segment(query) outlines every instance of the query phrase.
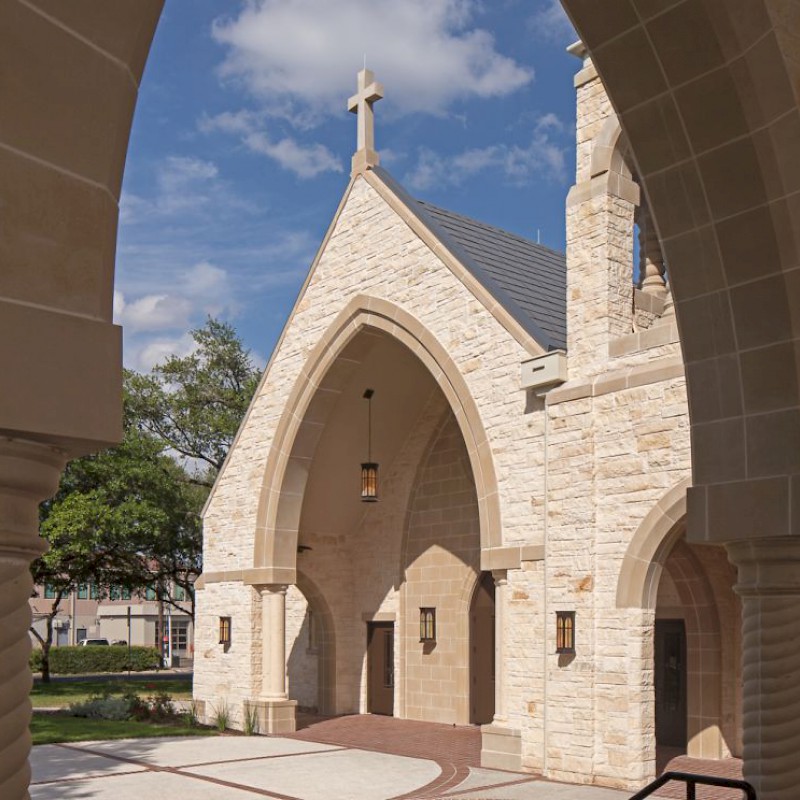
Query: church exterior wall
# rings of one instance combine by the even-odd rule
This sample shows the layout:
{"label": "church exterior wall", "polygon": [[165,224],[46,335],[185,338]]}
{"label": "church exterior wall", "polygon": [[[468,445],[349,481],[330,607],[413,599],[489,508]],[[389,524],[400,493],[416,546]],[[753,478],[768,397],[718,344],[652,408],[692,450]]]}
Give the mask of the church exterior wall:
{"label": "church exterior wall", "polygon": [[[686,384],[676,322],[666,313],[636,308],[633,283],[634,215],[641,194],[617,151],[610,103],[590,63],[578,76],[577,180],[567,207],[568,382],[540,397],[519,390],[519,364],[532,355],[465,286],[366,179],[356,178],[273,359],[205,514],[207,582],[198,606],[209,620],[236,595],[256,620],[236,653],[223,654],[210,643],[197,654],[198,697],[211,699],[227,689],[236,702],[258,695],[260,660],[259,606],[251,587],[213,582],[251,566],[267,457],[287,401],[312,349],[328,334],[337,315],[359,294],[390,301],[413,317],[450,355],[473,400],[490,447],[482,456],[497,476],[503,546],[523,545],[515,562],[491,564],[504,598],[496,635],[506,657],[500,668],[501,705],[487,735],[514,741],[507,752],[494,751],[498,766],[527,769],[560,780],[634,789],[653,776],[655,765],[654,708],[654,608],[643,602],[620,602],[620,574],[635,534],[662,499],[691,476],[691,459]],[[451,723],[468,721],[468,662],[458,661],[467,649],[469,596],[481,568],[481,523],[468,462],[449,478],[434,475],[437,465],[450,469],[463,462],[464,440],[442,393],[431,401],[382,481],[386,490],[377,506],[366,507],[358,526],[344,534],[301,530],[310,551],[298,555],[298,565],[329,604],[336,647],[336,712],[367,712],[366,632],[369,621],[395,621],[395,716]],[[736,646],[738,608],[730,591],[731,569],[710,559],[706,565],[724,630],[736,629],[721,645],[722,656]],[[736,671],[723,674],[719,691],[729,712],[721,721],[724,737],[735,753],[741,727]],[[555,611],[576,612],[576,654],[555,654]],[[437,606],[438,644],[428,652],[418,641],[418,608]],[[288,604],[287,655],[295,641],[301,605]],[[242,686],[235,690],[224,683],[227,668],[241,663]],[[289,690],[295,698],[311,694],[311,670]],[[604,161],[618,169],[596,172]],[[698,730],[711,723],[700,714]]]}
{"label": "church exterior wall", "polygon": [[[652,613],[616,607],[617,584],[623,557],[639,524],[665,492],[689,474],[690,454],[684,378],[673,379],[548,405],[548,519],[546,553],[547,608],[546,737],[545,770],[549,777],[629,787],[641,782],[654,767],[654,744],[648,732],[652,714],[646,692],[652,693]],[[555,655],[554,622],[555,610],[576,610],[576,657]]]}
{"label": "church exterior wall", "polygon": [[[195,664],[214,664],[214,669],[195,669],[193,691],[199,707],[199,715],[207,724],[213,724],[215,714],[224,708],[231,714],[231,726],[241,728],[244,703],[261,692],[261,668],[260,645],[262,620],[260,599],[254,587],[231,581],[208,584],[204,590],[197,592],[195,640]],[[232,620],[231,645],[226,653],[219,643],[218,616],[230,616]]]}
{"label": "church exterior wall", "polygon": [[[523,416],[524,396],[519,387],[520,362],[531,356],[394,211],[364,179],[356,179],[273,358],[204,514],[205,589],[200,590],[199,607],[209,620],[222,613],[228,597],[210,591],[213,581],[233,577],[252,567],[259,505],[267,457],[288,397],[310,353],[341,310],[355,295],[382,297],[406,309],[445,348],[457,366],[476,405],[490,445],[494,470],[505,477],[499,488],[503,544],[540,543],[543,524],[542,484],[543,452],[541,447],[542,413]],[[198,678],[197,698],[214,697],[204,689],[216,685],[231,668],[249,676],[251,662],[260,659],[260,643],[253,640],[247,653],[238,647],[223,655],[218,648],[199,649],[195,667]],[[345,659],[344,653],[363,651],[360,628],[337,630],[337,660]],[[364,686],[360,698],[337,694],[337,709],[343,711],[364,707]],[[338,664],[348,686],[363,669],[363,663]],[[333,583],[312,576],[324,594]],[[252,680],[242,694],[256,695],[256,682]]]}

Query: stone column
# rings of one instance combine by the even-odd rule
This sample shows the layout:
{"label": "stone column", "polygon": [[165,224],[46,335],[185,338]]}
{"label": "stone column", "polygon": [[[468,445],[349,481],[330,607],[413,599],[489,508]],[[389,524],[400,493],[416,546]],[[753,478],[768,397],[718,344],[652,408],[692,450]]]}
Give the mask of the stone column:
{"label": "stone column", "polygon": [[505,656],[505,622],[507,610],[508,592],[507,570],[492,570],[495,586],[495,711],[492,723],[481,726],[481,767],[520,771],[522,766],[521,751],[521,731],[509,726],[506,701],[505,680],[506,661]]}
{"label": "stone column", "polygon": [[495,587],[495,707],[493,724],[504,725],[507,721],[504,673],[506,667],[505,650],[505,612],[507,601],[507,591],[508,583],[506,570],[492,570]]}
{"label": "stone column", "polygon": [[28,697],[32,682],[28,661],[31,647],[28,631],[31,623],[30,599],[33,586],[28,564],[46,550],[45,542],[38,536],[39,523],[38,504],[54,493],[67,458],[62,452],[45,444],[0,437],[0,796],[6,800],[27,800],[30,771],[28,760],[31,744],[29,729],[31,705]]}
{"label": "stone column", "polygon": [[261,589],[262,605],[262,653],[263,657],[262,668],[262,695],[265,700],[287,700],[286,687],[285,648],[285,605],[287,585],[267,585]]}
{"label": "stone column", "polygon": [[743,775],[755,788],[760,800],[795,800],[800,789],[800,629],[800,539],[779,538],[733,542],[726,545],[730,560],[738,567],[738,581],[734,589],[742,599],[743,625]]}
{"label": "stone column", "polygon": [[285,611],[287,584],[271,584],[260,587],[262,606],[262,688],[261,699],[253,704],[259,709],[261,732],[270,734],[291,732],[295,731],[295,715],[296,701],[289,701],[286,690],[286,637]]}

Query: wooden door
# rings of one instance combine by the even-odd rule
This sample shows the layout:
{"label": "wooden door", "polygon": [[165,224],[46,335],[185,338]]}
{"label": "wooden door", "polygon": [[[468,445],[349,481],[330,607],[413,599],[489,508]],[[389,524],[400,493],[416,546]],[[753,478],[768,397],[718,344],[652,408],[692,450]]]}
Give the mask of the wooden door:
{"label": "wooden door", "polygon": [[687,743],[687,668],[685,624],[683,620],[665,620],[656,620],[655,627],[655,695],[656,739],[657,744],[686,749]]}
{"label": "wooden door", "polygon": [[367,704],[369,713],[393,716],[394,684],[394,622],[369,622],[367,626],[367,647],[368,693]]}
{"label": "wooden door", "polygon": [[470,611],[470,722],[474,724],[489,724],[494,717],[495,685],[495,607],[494,582],[490,573],[483,573],[472,599]]}

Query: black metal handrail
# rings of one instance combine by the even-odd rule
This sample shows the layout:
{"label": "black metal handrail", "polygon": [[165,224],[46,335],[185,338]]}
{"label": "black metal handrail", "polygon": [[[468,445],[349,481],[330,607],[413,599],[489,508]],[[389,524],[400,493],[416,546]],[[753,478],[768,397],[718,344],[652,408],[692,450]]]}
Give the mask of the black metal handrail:
{"label": "black metal handrail", "polygon": [[752,785],[743,780],[671,771],[663,774],[643,789],[631,797],[630,800],[643,800],[665,784],[671,781],[678,781],[686,784],[686,800],[696,800],[696,785],[704,785],[742,790],[745,800],[757,800],[756,792]]}

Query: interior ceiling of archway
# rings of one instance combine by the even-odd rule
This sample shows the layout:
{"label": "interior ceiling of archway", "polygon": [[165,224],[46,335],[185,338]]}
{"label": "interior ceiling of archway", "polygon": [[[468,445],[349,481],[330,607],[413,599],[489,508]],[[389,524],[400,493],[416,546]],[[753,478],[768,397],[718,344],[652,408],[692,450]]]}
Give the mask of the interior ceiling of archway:
{"label": "interior ceiling of archway", "polygon": [[351,531],[359,524],[367,506],[360,500],[360,464],[368,460],[368,402],[362,397],[367,388],[373,388],[371,460],[380,463],[380,478],[384,483],[392,465],[432,396],[442,393],[431,373],[411,351],[393,337],[373,331],[365,331],[357,335],[334,362],[319,391],[328,391],[329,375],[335,385],[336,399],[328,415],[311,463],[301,514],[299,540],[302,545],[304,533],[339,536]]}

